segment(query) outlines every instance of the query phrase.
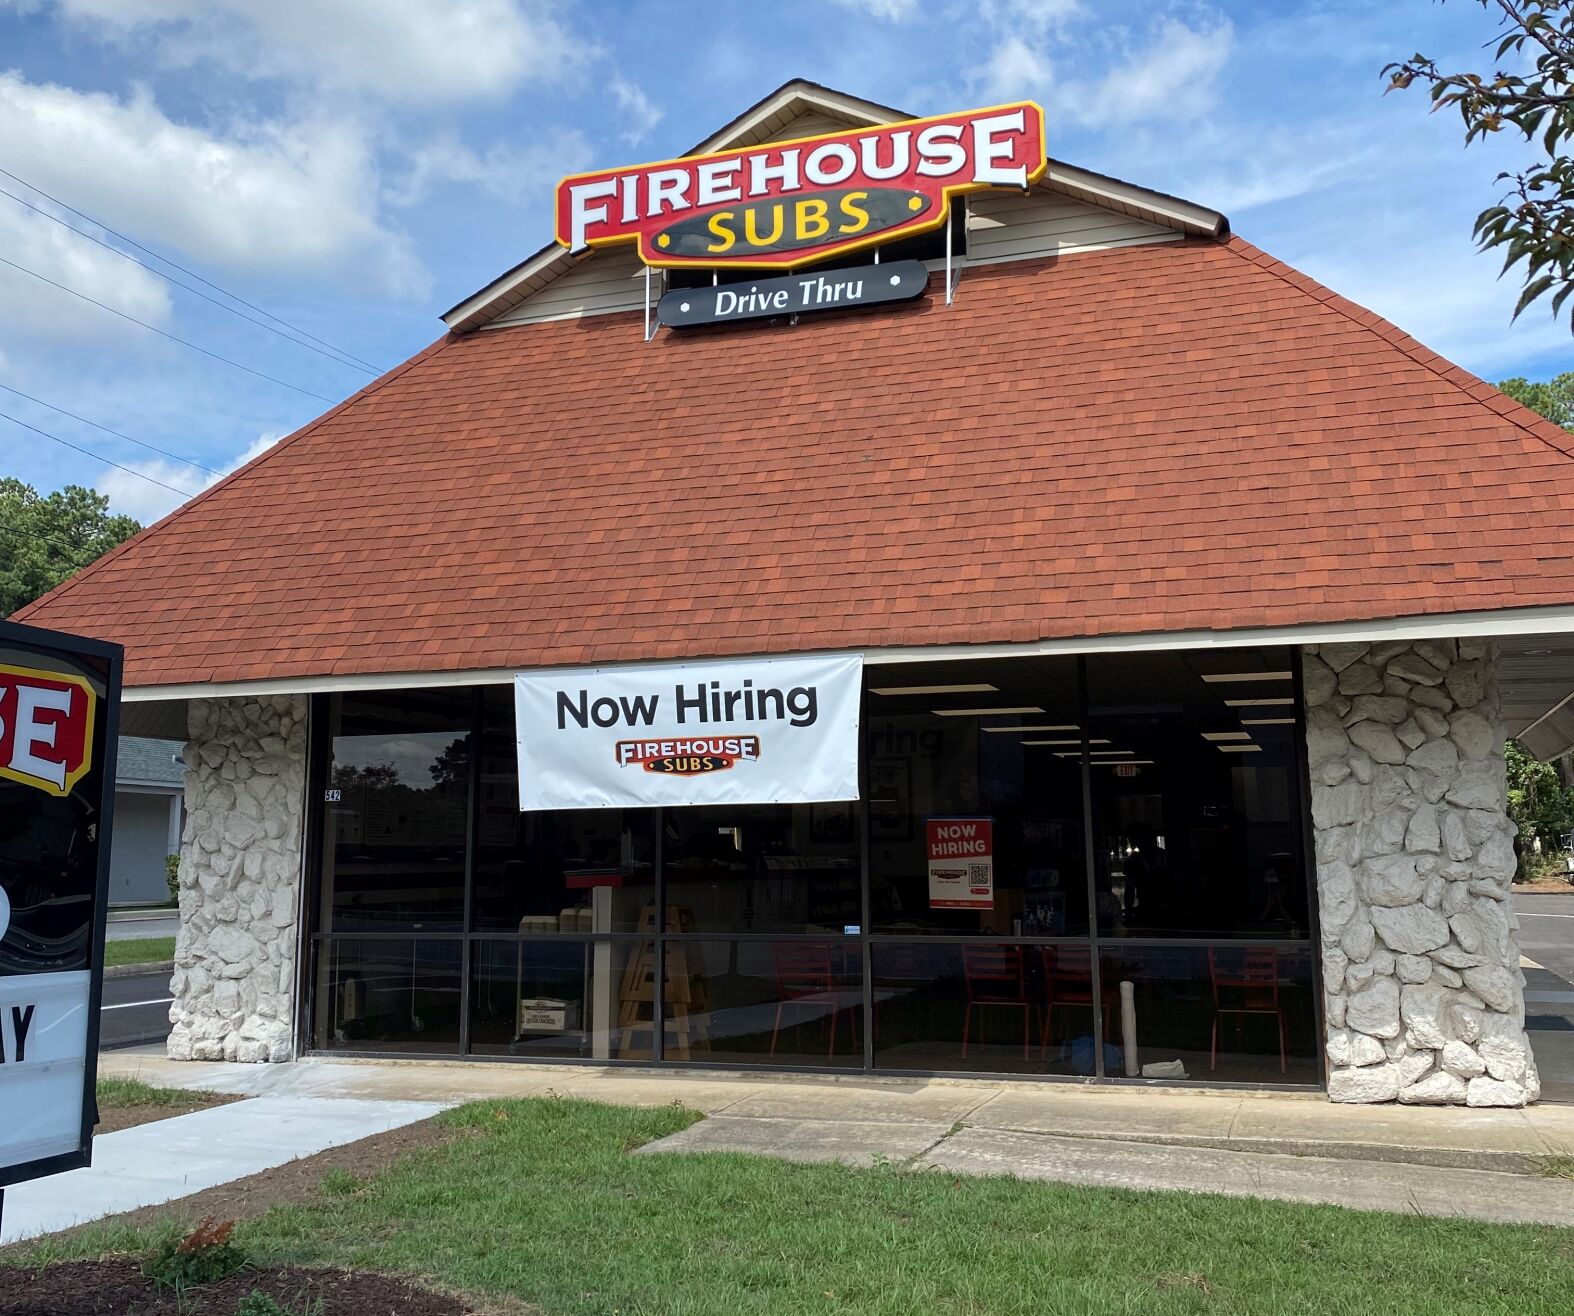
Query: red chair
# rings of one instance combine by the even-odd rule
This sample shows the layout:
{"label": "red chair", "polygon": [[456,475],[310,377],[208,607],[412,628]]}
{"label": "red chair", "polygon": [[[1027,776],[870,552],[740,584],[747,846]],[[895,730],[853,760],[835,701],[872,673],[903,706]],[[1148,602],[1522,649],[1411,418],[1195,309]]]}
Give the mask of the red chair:
{"label": "red chair", "polygon": [[785,1009],[801,1012],[793,1027],[799,1031],[807,1018],[829,1016],[828,1059],[835,1056],[838,1018],[844,1011],[850,1015],[849,1026],[853,1042],[857,1041],[857,1016],[862,1002],[848,1003],[846,993],[838,990],[831,947],[824,943],[773,942],[777,1002],[770,1051],[772,1058],[776,1053]]}
{"label": "red chair", "polygon": [[1023,1059],[1028,1060],[1030,1040],[1029,1003],[1026,996],[1022,947],[1013,945],[968,945],[961,948],[967,997],[961,1053],[964,1058],[968,1055],[972,1017],[975,1010],[994,1009],[1020,1010],[1022,1015]]}
{"label": "red chair", "polygon": [[[1045,1004],[1040,1041],[1042,1054],[1048,1052],[1054,1009],[1068,1007],[1092,1011],[1094,1007],[1092,984],[1092,954],[1090,948],[1041,946],[1039,950],[1045,986]],[[1110,1040],[1110,1024],[1113,993],[1106,988],[1100,1003],[1104,1039]]]}
{"label": "red chair", "polygon": [[1210,947],[1208,953],[1214,1008],[1209,1071],[1216,1070],[1220,1023],[1222,1016],[1272,1015],[1277,1019],[1281,1074],[1287,1073],[1287,1060],[1284,1011],[1280,1002],[1278,951],[1271,947],[1251,947],[1228,952],[1224,972],[1220,968],[1218,951]]}

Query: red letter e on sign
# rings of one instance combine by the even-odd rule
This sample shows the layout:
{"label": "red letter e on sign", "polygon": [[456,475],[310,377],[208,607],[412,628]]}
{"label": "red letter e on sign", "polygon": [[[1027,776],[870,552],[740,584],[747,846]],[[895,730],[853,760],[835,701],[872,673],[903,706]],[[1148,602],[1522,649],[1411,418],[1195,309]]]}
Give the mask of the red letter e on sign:
{"label": "red letter e on sign", "polygon": [[68,795],[76,783],[90,768],[95,697],[92,688],[80,678],[33,669],[0,665],[0,775],[58,796]]}

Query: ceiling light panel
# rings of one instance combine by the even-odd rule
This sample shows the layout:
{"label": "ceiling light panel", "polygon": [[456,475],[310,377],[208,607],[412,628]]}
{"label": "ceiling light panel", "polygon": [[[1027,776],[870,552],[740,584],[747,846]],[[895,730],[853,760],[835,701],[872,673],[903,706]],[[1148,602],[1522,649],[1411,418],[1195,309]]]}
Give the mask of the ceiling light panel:
{"label": "ceiling light panel", "polygon": [[948,694],[997,693],[998,687],[985,683],[973,684],[924,685],[893,687],[870,688],[870,693],[883,696],[914,696]]}
{"label": "ceiling light panel", "polygon": [[937,716],[950,717],[1004,715],[1018,715],[1042,713],[1046,710],[1036,706],[1005,706],[1001,707],[980,707],[956,709],[936,709],[931,711]]}

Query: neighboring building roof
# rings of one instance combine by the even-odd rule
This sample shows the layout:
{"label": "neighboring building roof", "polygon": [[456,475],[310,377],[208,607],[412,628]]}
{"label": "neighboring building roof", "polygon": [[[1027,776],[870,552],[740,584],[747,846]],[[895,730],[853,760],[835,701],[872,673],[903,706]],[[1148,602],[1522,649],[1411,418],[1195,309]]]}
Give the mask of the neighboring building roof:
{"label": "neighboring building roof", "polygon": [[185,745],[181,741],[122,736],[118,743],[116,780],[118,785],[168,786],[178,790],[183,787],[184,765],[179,759]]}
{"label": "neighboring building roof", "polygon": [[367,673],[421,673],[762,652],[983,643],[1429,616],[1574,602],[1574,439],[1379,319],[1241,241],[1194,239],[968,269],[950,308],[936,295],[907,306],[641,340],[640,314],[612,314],[457,336],[440,341],[20,613],[16,619],[124,643],[128,685],[149,686]]}

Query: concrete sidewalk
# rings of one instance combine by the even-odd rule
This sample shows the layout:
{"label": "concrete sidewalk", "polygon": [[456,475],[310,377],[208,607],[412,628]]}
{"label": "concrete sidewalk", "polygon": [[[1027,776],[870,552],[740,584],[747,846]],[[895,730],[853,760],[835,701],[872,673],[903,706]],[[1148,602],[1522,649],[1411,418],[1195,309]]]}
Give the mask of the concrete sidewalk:
{"label": "concrete sidewalk", "polygon": [[163,1203],[287,1163],[295,1159],[428,1118],[443,1107],[433,1102],[272,1096],[220,1106],[95,1137],[92,1166],[6,1188],[0,1244],[27,1239],[120,1212]]}
{"label": "concrete sidewalk", "polygon": [[290,1098],[430,1103],[434,1108],[471,1100],[553,1095],[633,1105],[682,1103],[711,1117],[646,1151],[742,1151],[797,1159],[869,1164],[878,1159],[955,1173],[1000,1174],[1127,1187],[1202,1190],[1379,1209],[1468,1215],[1483,1219],[1574,1224],[1574,1182],[1545,1177],[1552,1158],[1574,1156],[1574,1107],[1540,1106],[1525,1110],[1338,1106],[1317,1095],[956,1080],[774,1075],[404,1061],[392,1062],[308,1060],[278,1067],[169,1061],[158,1054],[120,1052],[101,1056],[101,1072],[134,1076],[157,1085]]}

